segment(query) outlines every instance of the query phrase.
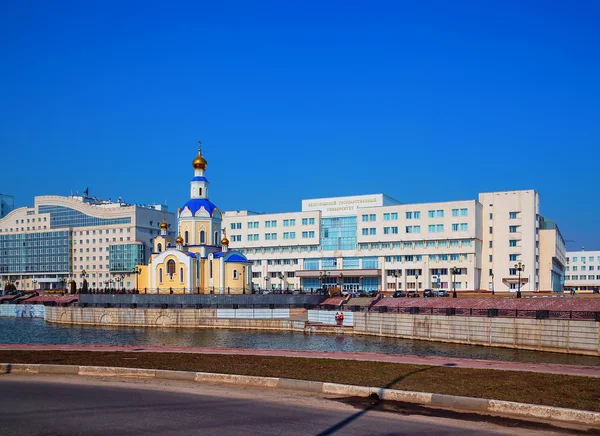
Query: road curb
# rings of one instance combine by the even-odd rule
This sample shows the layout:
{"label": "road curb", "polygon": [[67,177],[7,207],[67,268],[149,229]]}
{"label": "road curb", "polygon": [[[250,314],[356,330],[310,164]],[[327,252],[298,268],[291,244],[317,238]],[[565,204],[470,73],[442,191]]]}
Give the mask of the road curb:
{"label": "road curb", "polygon": [[555,421],[582,424],[600,427],[600,413],[596,412],[496,400],[397,390],[391,389],[281,378],[197,372],[115,367],[0,363],[0,374],[59,374],[104,377],[119,377],[150,378],[193,381],[200,383],[219,383],[293,390],[334,395],[369,397],[376,395],[378,399],[426,405],[448,407],[471,411],[510,415],[514,417],[545,419]]}

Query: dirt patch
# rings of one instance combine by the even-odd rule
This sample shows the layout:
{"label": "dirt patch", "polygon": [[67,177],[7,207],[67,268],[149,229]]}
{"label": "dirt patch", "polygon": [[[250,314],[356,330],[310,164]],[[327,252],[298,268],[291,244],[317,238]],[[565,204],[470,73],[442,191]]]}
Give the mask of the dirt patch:
{"label": "dirt patch", "polygon": [[600,412],[600,378],[527,372],[491,370],[361,361],[308,358],[182,353],[81,351],[33,351],[9,350],[0,352],[0,362],[128,367],[276,377],[378,387],[519,402]]}

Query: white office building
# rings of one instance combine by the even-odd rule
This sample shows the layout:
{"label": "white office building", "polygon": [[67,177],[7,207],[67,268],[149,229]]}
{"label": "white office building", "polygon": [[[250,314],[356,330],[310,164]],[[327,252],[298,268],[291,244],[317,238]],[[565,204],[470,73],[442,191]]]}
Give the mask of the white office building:
{"label": "white office building", "polygon": [[[565,260],[564,241],[556,225],[544,219],[539,213],[539,197],[535,190],[481,193],[479,199],[417,204],[404,204],[383,194],[303,200],[301,212],[259,214],[248,211],[225,211],[223,224],[227,229],[231,248],[242,251],[254,263],[252,280],[254,288],[269,289],[314,289],[333,286],[345,289],[381,290],[442,289],[510,291],[518,289],[519,275],[515,265],[519,262],[526,267],[521,272],[521,287],[523,291],[559,290]],[[555,242],[548,254],[549,263],[542,265],[541,239]],[[542,230],[549,230],[544,237]]]}
{"label": "white office building", "polygon": [[596,292],[600,291],[600,251],[587,251],[583,250],[579,251],[567,252],[567,264],[565,274],[565,284],[564,282],[565,291],[575,290],[577,292]]}
{"label": "white office building", "polygon": [[35,197],[33,206],[14,209],[0,220],[0,283],[3,287],[8,282],[14,283],[19,290],[40,289],[66,289],[69,280],[74,278],[79,288],[86,277],[90,288],[121,287],[130,289],[136,286],[135,266],[142,264],[148,259],[153,245],[153,239],[159,234],[161,221],[166,218],[170,234],[174,235],[175,215],[167,211],[166,206],[156,205],[145,206],[129,204],[121,201],[100,200],[86,195],[65,197],[48,195]]}

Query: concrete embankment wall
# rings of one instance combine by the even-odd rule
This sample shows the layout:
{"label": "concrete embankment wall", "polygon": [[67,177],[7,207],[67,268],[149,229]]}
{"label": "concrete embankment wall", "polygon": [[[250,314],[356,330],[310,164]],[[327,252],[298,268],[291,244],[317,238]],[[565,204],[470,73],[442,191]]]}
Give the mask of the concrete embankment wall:
{"label": "concrete embankment wall", "polygon": [[14,317],[37,318],[44,318],[45,314],[45,306],[41,305],[23,304],[2,304],[0,307],[0,316],[5,317]]}
{"label": "concrete embankment wall", "polygon": [[384,336],[490,346],[591,355],[600,355],[600,323],[593,321],[533,319],[513,318],[422,315],[372,313],[358,313],[354,314],[354,333]]}
{"label": "concrete embankment wall", "polygon": [[[305,322],[301,321],[295,321],[287,319],[277,319],[281,311],[285,310],[288,317],[297,315],[306,311],[302,309],[261,309],[244,310],[245,318],[234,318],[238,314],[232,310],[231,318],[217,318],[217,309],[155,309],[99,308],[59,307],[46,307],[46,321],[55,323],[147,327],[189,327],[263,329],[288,330],[296,330],[303,331]],[[252,315],[256,315],[256,318],[247,318]]]}

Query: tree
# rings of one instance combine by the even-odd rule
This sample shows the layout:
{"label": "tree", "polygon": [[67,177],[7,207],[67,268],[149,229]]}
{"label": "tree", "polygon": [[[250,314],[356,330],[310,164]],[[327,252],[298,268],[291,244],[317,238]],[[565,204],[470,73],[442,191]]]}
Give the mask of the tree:
{"label": "tree", "polygon": [[75,294],[76,292],[76,282],[73,280],[71,280],[70,283],[70,292],[71,294]]}
{"label": "tree", "polygon": [[84,278],[83,283],[81,290],[81,293],[88,293],[88,283],[86,279],[85,280]]}
{"label": "tree", "polygon": [[7,291],[16,291],[17,289],[14,283],[9,282],[7,283],[6,284],[4,290]]}

